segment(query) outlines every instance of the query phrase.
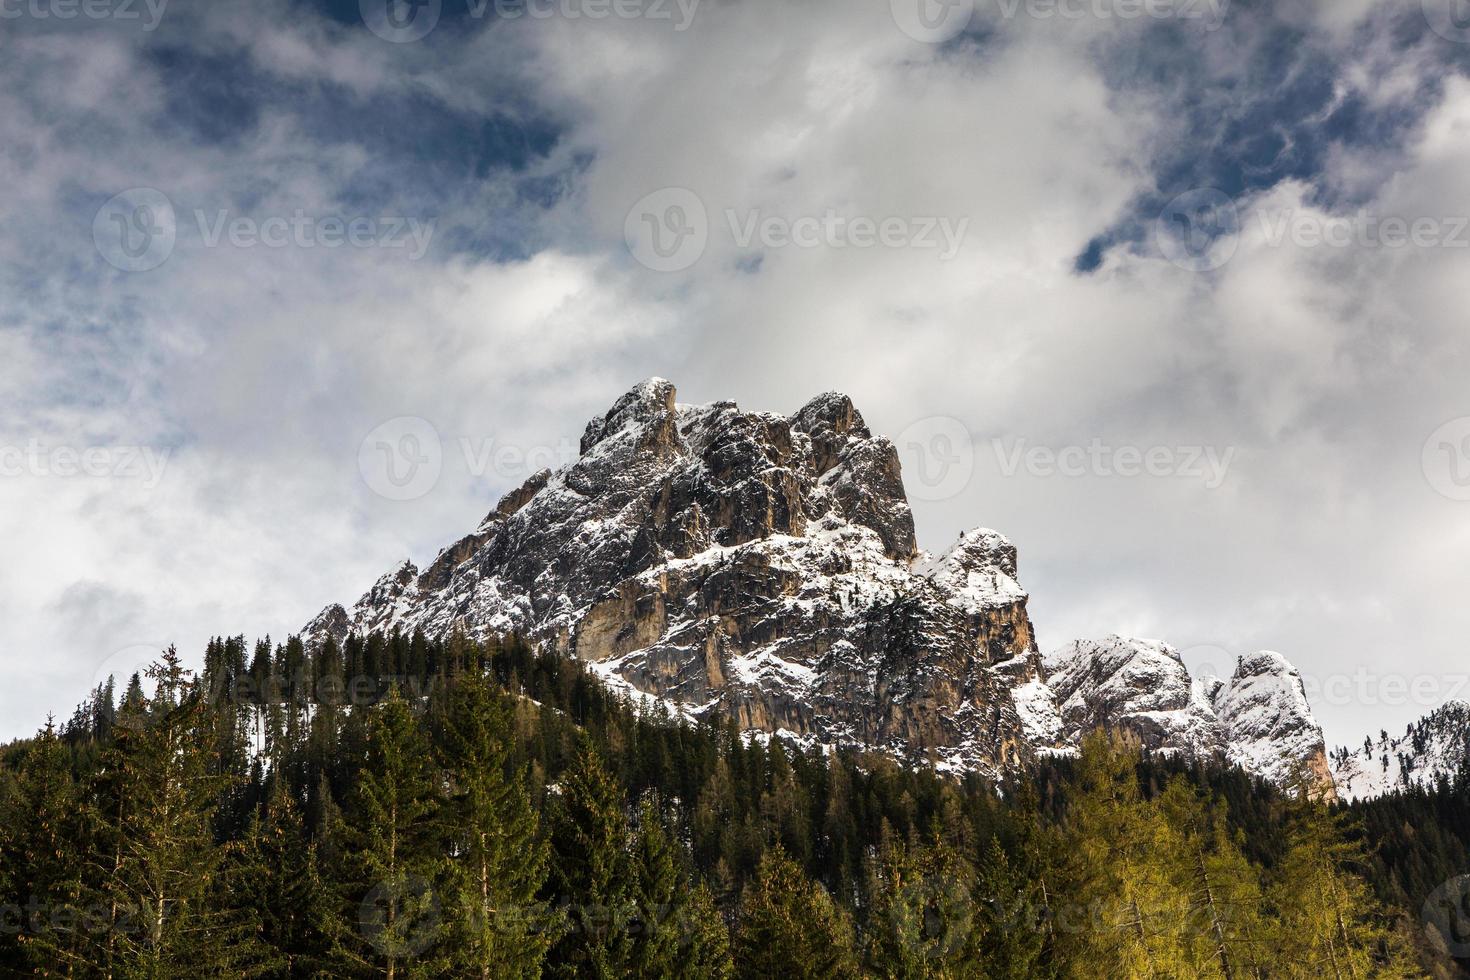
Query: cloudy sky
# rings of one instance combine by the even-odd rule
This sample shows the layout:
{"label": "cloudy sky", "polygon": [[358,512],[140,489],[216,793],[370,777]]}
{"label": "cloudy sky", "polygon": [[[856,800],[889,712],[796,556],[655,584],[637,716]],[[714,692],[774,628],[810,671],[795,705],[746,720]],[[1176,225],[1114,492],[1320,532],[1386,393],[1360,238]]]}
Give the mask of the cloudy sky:
{"label": "cloudy sky", "polygon": [[[671,377],[685,402],[733,398],[746,407],[791,412],[817,392],[839,388],[901,446],[923,546],[938,550],[976,524],[1001,529],[1017,543],[1042,647],[1117,631],[1165,639],[1220,673],[1242,652],[1277,648],[1301,667],[1334,745],[1400,726],[1466,689],[1470,536],[1470,13],[1459,0],[479,0],[391,1],[0,0],[0,664],[0,737],[16,737],[69,710],[99,677],[171,641],[196,657],[209,634],[286,635],[331,601],[352,600],[401,557],[428,560],[537,466],[566,459],[586,421],[643,376]],[[389,474],[386,451],[423,464]]]}

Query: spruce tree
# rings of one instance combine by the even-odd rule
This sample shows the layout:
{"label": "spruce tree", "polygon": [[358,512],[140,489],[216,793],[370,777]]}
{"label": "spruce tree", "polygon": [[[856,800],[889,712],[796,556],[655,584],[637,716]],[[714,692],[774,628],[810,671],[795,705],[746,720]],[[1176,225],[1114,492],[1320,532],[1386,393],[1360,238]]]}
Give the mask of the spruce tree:
{"label": "spruce tree", "polygon": [[810,880],[779,846],[770,850],[761,860],[754,880],[747,886],[741,898],[733,942],[737,976],[753,980],[779,976],[791,980],[826,980],[858,977],[851,926],[846,917],[821,886]]}
{"label": "spruce tree", "polygon": [[77,794],[72,778],[69,755],[51,719],[23,751],[13,787],[4,802],[0,860],[7,881],[3,903],[18,914],[15,931],[5,930],[6,958],[19,974],[23,955],[37,973],[50,974],[55,949],[74,949],[72,916],[57,913],[75,906],[81,891],[81,863],[78,847],[82,825],[76,814]]}
{"label": "spruce tree", "polygon": [[443,863],[429,744],[408,705],[392,685],[382,701],[368,711],[364,753],[345,817],[346,875],[337,881],[338,909],[332,927],[336,971],[356,976],[413,977],[436,975],[443,969],[444,953],[439,889]]}
{"label": "spruce tree", "polygon": [[440,750],[440,762],[451,790],[444,817],[452,855],[445,887],[445,910],[452,967],[458,975],[509,979],[538,976],[551,939],[535,920],[533,905],[546,876],[547,848],[539,835],[538,818],[529,801],[524,777],[512,771],[513,751],[509,707],[495,698],[481,674],[469,673],[454,685]]}
{"label": "spruce tree", "polygon": [[952,849],[937,841],[928,846],[902,842],[890,834],[870,868],[869,905],[869,962],[881,976],[904,980],[965,977],[978,973],[978,952],[972,872]]}
{"label": "spruce tree", "polygon": [[214,840],[215,805],[228,781],[216,773],[210,748],[213,725],[202,696],[173,647],[147,673],[156,685],[156,698],[148,700],[139,687],[126,698],[113,744],[105,755],[84,817],[94,826],[78,907],[87,924],[76,933],[79,943],[40,944],[78,973],[165,978],[207,975],[257,976],[270,967],[269,952],[259,940],[258,911],[235,900],[229,888],[228,849]]}
{"label": "spruce tree", "polygon": [[631,865],[623,790],[607,769],[589,740],[583,739],[570,768],[563,774],[552,823],[553,872],[548,887],[553,905],[566,911],[566,921],[549,957],[555,976],[611,980],[628,975],[634,952],[629,927],[634,915]]}

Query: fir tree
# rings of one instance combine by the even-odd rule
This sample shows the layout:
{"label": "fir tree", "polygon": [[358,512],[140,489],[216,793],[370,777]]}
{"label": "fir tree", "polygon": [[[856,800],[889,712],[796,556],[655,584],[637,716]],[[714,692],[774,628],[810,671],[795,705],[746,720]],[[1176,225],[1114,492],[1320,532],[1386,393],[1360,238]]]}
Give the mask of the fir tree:
{"label": "fir tree", "polygon": [[446,827],[452,854],[445,892],[452,966],[459,975],[491,978],[538,977],[550,941],[544,929],[538,929],[532,907],[546,874],[547,848],[539,836],[537,816],[530,806],[523,777],[513,771],[509,708],[496,700],[481,674],[468,674],[454,686],[440,752],[441,765],[449,775],[450,795],[446,809]]}
{"label": "fir tree", "polygon": [[628,975],[633,954],[629,925],[634,914],[631,865],[627,847],[628,830],[623,791],[588,740],[583,740],[570,769],[563,774],[554,812],[551,838],[554,860],[550,899],[568,913],[564,933],[552,949],[551,963],[556,976],[610,980]]}
{"label": "fir tree", "polygon": [[763,856],[755,878],[746,888],[741,900],[733,942],[737,976],[751,980],[780,977],[796,980],[829,980],[833,978],[857,978],[858,973],[850,923],[822,887],[809,879],[778,846]]}
{"label": "fir tree", "polygon": [[370,710],[365,735],[366,748],[344,824],[349,874],[338,883],[339,909],[331,928],[337,969],[364,976],[405,977],[432,976],[442,969],[443,954],[439,886],[444,861],[437,837],[437,810],[428,742],[396,687],[391,687],[382,702]]}

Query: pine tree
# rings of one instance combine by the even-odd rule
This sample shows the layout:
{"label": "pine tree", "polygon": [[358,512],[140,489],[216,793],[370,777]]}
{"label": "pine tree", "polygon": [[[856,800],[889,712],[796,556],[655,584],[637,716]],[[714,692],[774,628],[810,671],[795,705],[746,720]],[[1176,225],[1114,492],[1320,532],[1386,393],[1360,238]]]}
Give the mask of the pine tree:
{"label": "pine tree", "polygon": [[1045,968],[1049,922],[1044,890],[1045,878],[1034,873],[1034,864],[1023,851],[1013,860],[996,838],[992,838],[983,854],[977,870],[975,917],[979,948],[979,975],[998,980],[1024,980],[1051,975]]}
{"label": "pine tree", "polygon": [[258,912],[233,900],[226,885],[228,850],[216,843],[214,833],[215,805],[227,781],[216,773],[209,749],[212,726],[204,701],[173,647],[147,672],[156,685],[156,697],[149,702],[139,688],[125,699],[113,745],[106,753],[86,816],[95,826],[79,904],[89,924],[75,935],[82,940],[77,946],[38,944],[80,973],[167,978],[206,975],[257,976],[270,966],[268,951],[259,941]]}
{"label": "pine tree", "polygon": [[432,976],[442,969],[443,952],[439,889],[442,867],[432,769],[428,741],[396,687],[390,687],[384,699],[369,712],[365,737],[366,748],[344,824],[349,873],[337,884],[339,908],[332,925],[336,969],[360,976],[407,977]]}
{"label": "pine tree", "polygon": [[274,952],[277,975],[285,977],[309,976],[325,964],[330,942],[322,927],[321,909],[330,899],[320,873],[316,848],[307,836],[301,812],[281,777],[272,777],[266,798],[252,818],[245,834],[236,876],[242,900],[261,911],[263,940]]}
{"label": "pine tree", "polygon": [[631,865],[627,846],[628,830],[623,791],[588,740],[583,740],[569,770],[564,773],[554,812],[551,837],[555,868],[550,883],[552,902],[566,910],[565,932],[553,947],[550,960],[555,976],[610,980],[628,975],[633,952],[629,926],[634,914]]}
{"label": "pine tree", "polygon": [[979,972],[972,872],[954,851],[938,841],[928,846],[905,843],[890,835],[870,869],[869,962],[881,976],[903,980],[967,977]]}
{"label": "pine tree", "polygon": [[1229,980],[1248,980],[1266,975],[1270,959],[1265,942],[1266,924],[1262,916],[1263,894],[1258,870],[1247,861],[1226,828],[1222,814],[1213,813],[1201,790],[1181,777],[1172,779],[1158,803],[1173,832],[1173,874],[1176,888],[1187,896],[1189,916],[1182,942],[1188,947],[1194,976],[1217,976]]}
{"label": "pine tree", "polygon": [[822,887],[808,878],[778,845],[761,859],[755,879],[746,887],[740,903],[733,945],[737,976],[753,980],[779,976],[791,980],[828,980],[832,978],[857,978],[858,972],[850,923]]}
{"label": "pine tree", "polygon": [[656,797],[650,796],[643,801],[631,856],[631,871],[634,879],[633,902],[636,917],[630,966],[637,976],[666,977],[673,976],[680,952],[680,931],[687,886],[677,862],[674,844],[667,833]]}
{"label": "pine tree", "polygon": [[1116,736],[1096,734],[1084,739],[1081,758],[1081,792],[1073,805],[1068,845],[1071,856],[1069,902],[1057,910],[1057,933],[1063,933],[1074,969],[1094,970],[1119,978],[1188,975],[1178,943],[1187,917],[1184,899],[1170,881],[1169,857],[1173,852],[1169,829],[1158,809],[1143,801],[1134,767],[1139,756],[1136,744]]}
{"label": "pine tree", "polygon": [[498,978],[538,977],[550,941],[545,931],[538,928],[532,907],[546,875],[547,847],[539,836],[537,815],[530,805],[524,778],[512,772],[511,726],[508,707],[495,699],[482,675],[473,672],[457,682],[452,693],[440,753],[441,765],[448,774],[451,791],[445,815],[452,854],[445,892],[452,966],[459,975]]}
{"label": "pine tree", "polygon": [[76,812],[77,798],[66,747],[57,734],[51,719],[22,753],[14,786],[5,801],[3,816],[4,837],[0,839],[0,867],[9,872],[3,904],[19,914],[15,932],[6,929],[4,939],[17,938],[20,947],[6,950],[19,973],[18,954],[25,953],[37,973],[48,973],[54,957],[47,950],[74,948],[69,917],[57,913],[76,905],[81,889],[81,863],[76,844],[81,827]]}

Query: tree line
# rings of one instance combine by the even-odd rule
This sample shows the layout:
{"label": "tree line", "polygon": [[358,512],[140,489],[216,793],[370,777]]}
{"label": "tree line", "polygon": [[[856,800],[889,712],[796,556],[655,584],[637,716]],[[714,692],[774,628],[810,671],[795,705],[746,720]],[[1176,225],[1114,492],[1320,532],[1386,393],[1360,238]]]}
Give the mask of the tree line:
{"label": "tree line", "polygon": [[1463,840],[1445,830],[1426,853],[1400,831],[1434,808],[1451,828],[1467,814],[1463,783],[1350,811],[1314,799],[1304,770],[1299,792],[1281,791],[1226,766],[1147,756],[1125,739],[1094,735],[1076,758],[1052,760],[996,786],[977,777],[951,778],[874,753],[824,751],[631,705],[573,661],[537,651],[516,637],[487,642],[394,633],[322,645],[216,638],[196,675],[171,648],[143,675],[98,687],[68,719],[0,752],[0,968],[12,975],[91,977],[458,977],[677,978],[1364,977],[1456,976],[1452,942],[1428,943],[1416,903],[1464,864]]}

